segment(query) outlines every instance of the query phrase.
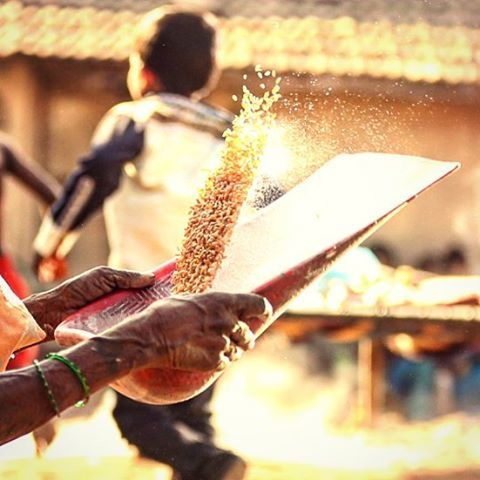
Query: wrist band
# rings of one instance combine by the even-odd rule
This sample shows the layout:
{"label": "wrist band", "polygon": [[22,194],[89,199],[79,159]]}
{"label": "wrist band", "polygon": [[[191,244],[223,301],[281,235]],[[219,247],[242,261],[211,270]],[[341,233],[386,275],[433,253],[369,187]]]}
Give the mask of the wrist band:
{"label": "wrist band", "polygon": [[39,375],[43,385],[47,393],[48,398],[51,405],[57,416],[60,417],[60,410],[57,403],[55,399],[52,391],[47,380],[41,367],[39,362],[37,360],[33,360],[33,363]]}
{"label": "wrist band", "polygon": [[75,404],[76,407],[84,407],[88,403],[90,396],[90,388],[87,380],[85,376],[75,362],[59,354],[55,353],[48,353],[45,358],[59,361],[68,367],[72,371],[79,381],[83,390],[84,395],[84,399],[80,401]]}

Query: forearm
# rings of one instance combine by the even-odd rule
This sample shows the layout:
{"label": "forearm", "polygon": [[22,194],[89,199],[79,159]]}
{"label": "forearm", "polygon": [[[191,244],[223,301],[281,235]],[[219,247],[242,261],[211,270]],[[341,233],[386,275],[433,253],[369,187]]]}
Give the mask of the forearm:
{"label": "forearm", "polygon": [[[69,245],[64,251],[65,255],[75,242],[69,240],[77,227],[88,219],[97,209],[91,208],[89,204],[95,189],[95,181],[79,168],[68,179],[58,199],[53,204],[44,217],[39,230],[33,244],[35,251],[43,257],[47,258],[58,253],[58,250],[62,249],[64,244]],[[75,239],[77,235],[73,235]]]}
{"label": "forearm", "polygon": [[50,175],[47,171],[41,169],[35,165],[22,165],[18,167],[18,177],[21,182],[34,193],[47,205],[49,205],[53,203],[61,192],[61,187],[54,177]]}
{"label": "forearm", "polygon": [[[45,387],[35,367],[34,366],[19,370],[0,374],[0,444],[8,442],[33,430],[46,422],[56,414],[50,401]],[[144,357],[141,346],[127,340],[121,342],[102,338],[95,338],[62,352],[63,356],[71,360],[77,364],[86,378],[92,394],[118,378],[129,373],[133,369],[141,366]],[[61,412],[84,398],[84,393],[80,383],[71,370],[61,362],[51,359],[40,362],[40,366]]]}
{"label": "forearm", "polygon": [[25,152],[10,142],[2,144],[6,160],[7,170],[22,183],[39,197],[48,205],[54,202],[59,194],[61,188],[56,179],[40,166],[27,157]]}

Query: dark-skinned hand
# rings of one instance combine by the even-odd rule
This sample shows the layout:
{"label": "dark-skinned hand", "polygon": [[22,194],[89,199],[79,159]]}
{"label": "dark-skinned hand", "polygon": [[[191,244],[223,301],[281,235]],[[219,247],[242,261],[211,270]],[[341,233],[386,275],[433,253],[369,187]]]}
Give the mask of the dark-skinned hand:
{"label": "dark-skinned hand", "polygon": [[31,295],[24,300],[24,304],[40,326],[47,334],[46,340],[52,340],[55,329],[66,317],[95,300],[115,290],[120,289],[143,288],[152,285],[154,281],[154,275],[150,273],[140,273],[132,271],[114,269],[107,267],[97,267],[70,279],[55,288],[44,292]]}
{"label": "dark-skinned hand", "polygon": [[233,361],[239,358],[244,351],[253,347],[255,338],[246,322],[250,318],[257,318],[266,321],[270,318],[272,309],[269,303],[263,297],[253,294],[233,294],[212,292],[210,293],[171,297],[157,301],[141,312],[129,318],[102,334],[103,338],[123,346],[133,345],[141,354],[137,367],[145,365],[194,371],[221,371]]}

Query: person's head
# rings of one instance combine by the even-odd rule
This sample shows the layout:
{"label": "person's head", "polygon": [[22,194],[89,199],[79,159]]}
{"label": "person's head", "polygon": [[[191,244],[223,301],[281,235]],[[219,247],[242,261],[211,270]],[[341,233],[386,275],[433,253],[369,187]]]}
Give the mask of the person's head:
{"label": "person's head", "polygon": [[396,256],[393,251],[391,247],[385,244],[381,243],[375,243],[370,246],[371,250],[381,263],[388,266],[396,266],[397,262],[396,260]]}
{"label": "person's head", "polygon": [[468,263],[465,255],[463,251],[460,247],[453,247],[446,251],[446,252],[442,258],[442,262],[445,274],[458,275],[464,275],[468,273]]}
{"label": "person's head", "polygon": [[216,34],[212,16],[208,14],[203,14],[178,10],[173,8],[161,7],[148,13],[138,27],[134,47],[134,51],[130,57],[130,68],[127,80],[128,87],[133,98],[138,98],[150,92],[166,92],[189,96],[204,90],[209,86],[215,71],[215,40]]}

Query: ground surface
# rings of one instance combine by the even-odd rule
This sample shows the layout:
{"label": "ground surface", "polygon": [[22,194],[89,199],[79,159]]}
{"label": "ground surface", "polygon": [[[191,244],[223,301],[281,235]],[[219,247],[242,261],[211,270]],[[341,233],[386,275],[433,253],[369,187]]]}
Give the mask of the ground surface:
{"label": "ground surface", "polygon": [[[170,480],[170,471],[166,468],[150,462],[121,458],[103,458],[97,461],[93,461],[81,458],[17,460],[0,462],[0,479],[5,480],[153,480]],[[480,480],[480,470],[455,470],[439,472],[419,472],[407,475],[390,472],[358,471],[340,471],[327,470],[309,466],[254,461],[251,465],[247,480],[399,480]]]}

